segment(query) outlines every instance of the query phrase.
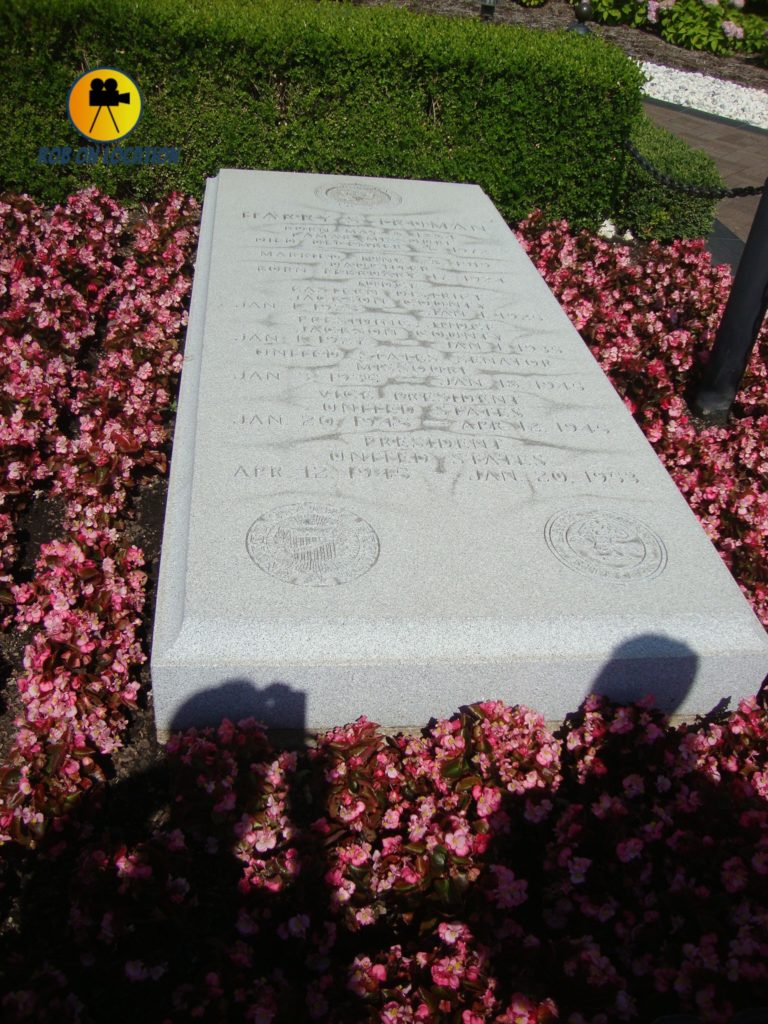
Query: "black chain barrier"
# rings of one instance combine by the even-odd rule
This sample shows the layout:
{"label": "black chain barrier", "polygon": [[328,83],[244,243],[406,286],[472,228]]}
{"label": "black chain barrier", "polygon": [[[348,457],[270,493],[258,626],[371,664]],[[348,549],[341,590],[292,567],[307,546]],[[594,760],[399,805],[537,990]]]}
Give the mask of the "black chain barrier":
{"label": "black chain barrier", "polygon": [[761,195],[765,188],[765,184],[758,186],[747,186],[721,189],[703,188],[685,183],[669,177],[661,172],[645,157],[641,154],[631,142],[625,141],[623,145],[625,149],[646,172],[663,185],[696,197],[710,199],[722,199]]}

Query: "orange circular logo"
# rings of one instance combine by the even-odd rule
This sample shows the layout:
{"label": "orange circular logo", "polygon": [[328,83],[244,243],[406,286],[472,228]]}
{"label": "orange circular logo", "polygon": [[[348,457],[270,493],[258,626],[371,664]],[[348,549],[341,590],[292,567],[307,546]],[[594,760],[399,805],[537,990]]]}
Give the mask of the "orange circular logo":
{"label": "orange circular logo", "polygon": [[129,76],[114,68],[98,68],[82,74],[71,87],[67,102],[68,114],[74,126],[84,137],[95,142],[110,143],[125,137],[135,128],[141,116],[143,103],[138,86]]}

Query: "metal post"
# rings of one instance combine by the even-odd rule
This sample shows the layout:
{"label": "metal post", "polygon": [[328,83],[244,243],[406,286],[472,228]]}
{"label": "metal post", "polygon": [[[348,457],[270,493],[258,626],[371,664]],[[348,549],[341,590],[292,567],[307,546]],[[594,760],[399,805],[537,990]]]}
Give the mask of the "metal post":
{"label": "metal post", "polygon": [[574,10],[576,21],[568,27],[568,31],[576,32],[583,35],[592,34],[587,22],[591,19],[593,12],[590,0],[578,0],[575,6]]}
{"label": "metal post", "polygon": [[725,423],[756,341],[768,306],[768,184],[767,180],[750,230],[701,385],[691,401],[692,409],[709,423]]}

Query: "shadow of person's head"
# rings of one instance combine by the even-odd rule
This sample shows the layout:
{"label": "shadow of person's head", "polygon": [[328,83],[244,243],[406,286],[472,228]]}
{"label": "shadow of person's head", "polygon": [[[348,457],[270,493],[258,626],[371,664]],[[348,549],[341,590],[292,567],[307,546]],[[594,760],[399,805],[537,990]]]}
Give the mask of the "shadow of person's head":
{"label": "shadow of person's head", "polygon": [[255,719],[268,727],[295,731],[303,734],[306,723],[306,695],[283,682],[274,682],[263,688],[244,678],[232,678],[216,686],[201,690],[182,703],[173,715],[171,731],[175,732],[193,727],[197,728],[215,726],[225,719],[234,722],[243,719]]}
{"label": "shadow of person's head", "polygon": [[661,634],[648,633],[639,635],[621,644],[616,648],[590,688],[591,693],[603,696],[617,703],[629,704],[651,696],[659,709],[670,715],[682,707],[696,680],[699,662],[697,654],[686,644]]}

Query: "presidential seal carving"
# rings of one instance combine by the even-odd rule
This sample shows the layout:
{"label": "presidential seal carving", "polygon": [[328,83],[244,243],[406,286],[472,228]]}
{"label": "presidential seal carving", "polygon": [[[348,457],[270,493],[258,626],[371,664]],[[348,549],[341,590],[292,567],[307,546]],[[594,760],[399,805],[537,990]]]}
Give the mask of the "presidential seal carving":
{"label": "presidential seal carving", "polygon": [[555,556],[570,569],[587,576],[609,580],[632,582],[656,577],[664,570],[667,560],[666,548],[655,532],[634,516],[614,511],[568,509],[555,514],[548,522],[545,529],[546,542]]}
{"label": "presidential seal carving", "polygon": [[379,550],[378,536],[369,523],[350,511],[316,503],[300,503],[271,509],[254,522],[247,533],[246,545],[249,556],[261,570],[282,581],[293,585],[322,587],[345,584],[365,574],[377,561]]}
{"label": "presidential seal carving", "polygon": [[328,199],[340,205],[364,208],[379,208],[396,206],[402,202],[402,198],[393,191],[369,184],[356,182],[349,182],[328,186],[322,186],[315,190],[315,194],[322,199]]}

